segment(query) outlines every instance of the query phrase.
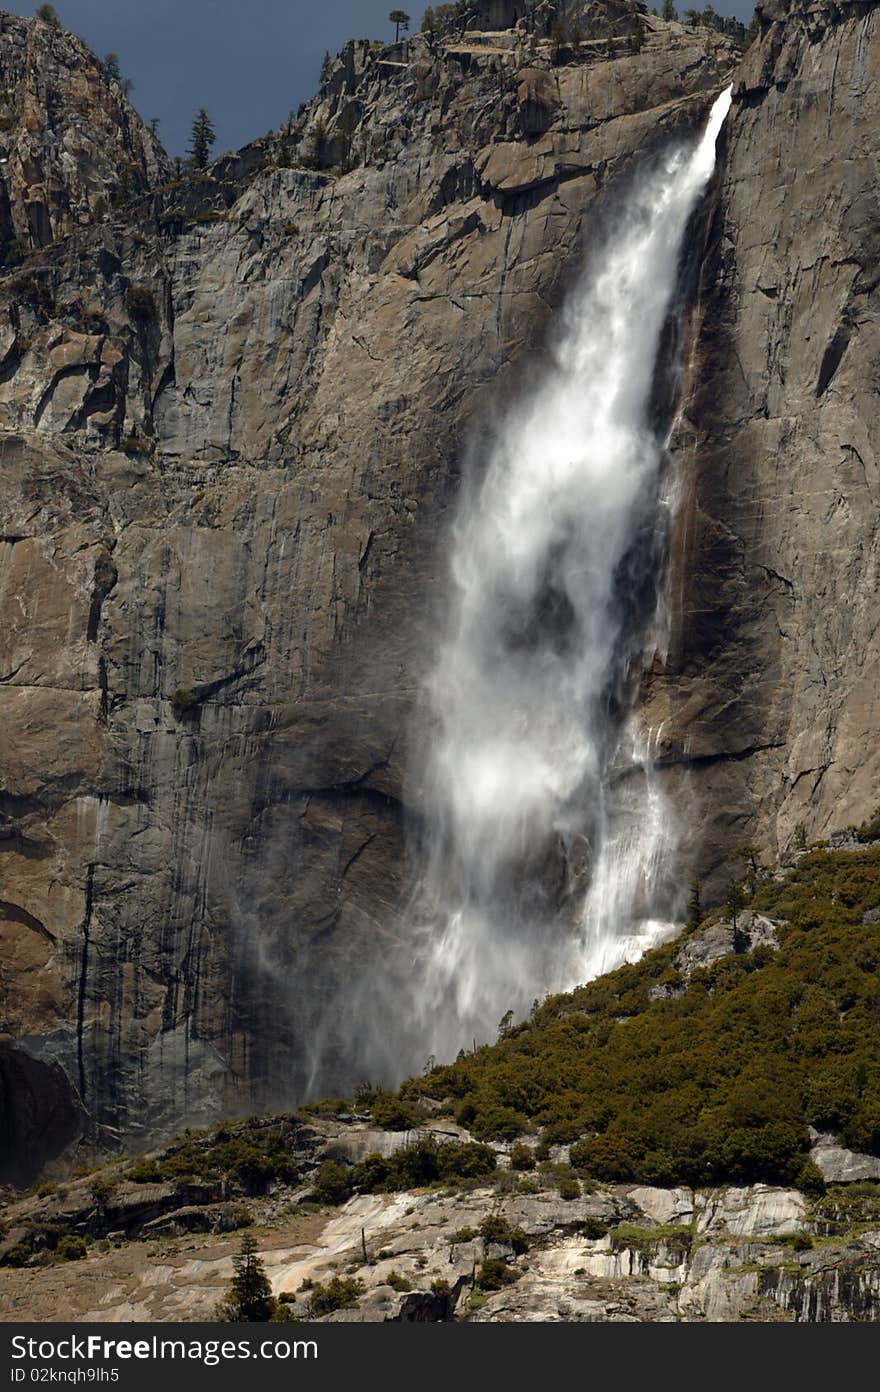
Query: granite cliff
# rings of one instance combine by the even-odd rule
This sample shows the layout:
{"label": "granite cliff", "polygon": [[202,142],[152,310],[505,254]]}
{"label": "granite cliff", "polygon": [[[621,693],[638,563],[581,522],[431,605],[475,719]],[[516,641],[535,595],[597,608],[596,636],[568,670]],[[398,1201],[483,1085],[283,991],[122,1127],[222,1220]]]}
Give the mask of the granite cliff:
{"label": "granite cliff", "polygon": [[736,839],[756,839],[775,856],[791,848],[797,828],[818,836],[857,820],[876,802],[880,673],[877,622],[880,546],[875,365],[878,351],[877,9],[870,4],[759,5],[762,33],[737,71],[723,175],[707,250],[690,388],[678,443],[684,501],[670,575],[672,627],[667,664],[648,683],[648,723],[666,721],[664,754],[682,806],[707,819],[697,852],[701,867],[711,868]]}
{"label": "granite cliff", "polygon": [[360,978],[405,932],[404,814],[406,747],[447,516],[469,437],[540,358],[542,335],[577,256],[637,161],[676,133],[693,131],[732,73],[736,94],[705,238],[676,453],[684,500],[670,568],[670,643],[644,681],[645,722],[665,729],[662,759],[684,819],[708,829],[692,852],[708,872],[745,831],[777,851],[803,821],[812,832],[863,816],[876,799],[878,493],[870,394],[876,315],[876,7],[799,3],[763,14],[761,35],[744,60],[730,35],[644,17],[640,48],[623,7],[592,7],[595,37],[560,51],[530,25],[433,35],[387,49],[353,42],[324,71],[320,93],[285,128],[181,182],[101,65],[78,42],[39,23],[2,18],[7,263],[0,281],[0,932],[4,993],[0,1077],[9,1151],[5,1176],[24,1180],[74,1140],[138,1143],[176,1127],[342,1085],[371,1063],[344,1027]]}

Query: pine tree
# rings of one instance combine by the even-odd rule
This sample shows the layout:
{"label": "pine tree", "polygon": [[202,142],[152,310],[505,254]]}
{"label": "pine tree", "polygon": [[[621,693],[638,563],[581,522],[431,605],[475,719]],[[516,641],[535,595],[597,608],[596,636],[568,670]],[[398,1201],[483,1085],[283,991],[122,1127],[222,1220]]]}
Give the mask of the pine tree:
{"label": "pine tree", "polygon": [[118,54],[114,52],[108,52],[103,59],[104,67],[110,79],[119,82],[121,79],[121,69]]}
{"label": "pine tree", "polygon": [[191,142],[187,150],[192,168],[200,171],[207,169],[211,149],[216,139],[216,132],[213,124],[205,108],[199,108],[191,127]]}
{"label": "pine tree", "polygon": [[268,1323],[277,1312],[277,1303],[271,1293],[271,1287],[262,1261],[257,1255],[257,1242],[252,1236],[247,1234],[242,1238],[240,1253],[233,1261],[234,1271],[228,1295],[218,1308],[218,1318],[229,1323],[257,1322]]}
{"label": "pine tree", "polygon": [[761,869],[759,861],[760,853],[760,848],[750,843],[743,843],[731,850],[728,857],[732,861],[744,861],[746,866],[745,885],[748,889],[749,894],[753,896],[757,888],[761,873]]}
{"label": "pine tree", "polygon": [[629,37],[629,47],[632,52],[637,53],[641,51],[645,41],[646,32],[644,24],[640,16],[637,19]]}
{"label": "pine tree", "polygon": [[698,876],[694,876],[690,883],[690,891],[687,908],[687,928],[696,928],[703,919],[701,897],[702,883]]}
{"label": "pine tree", "polygon": [[325,122],[319,118],[312,127],[309,136],[309,148],[303,162],[307,167],[317,169],[322,167],[327,152],[328,130]]}
{"label": "pine tree", "polygon": [[728,885],[726,894],[725,903],[726,910],[730,918],[733,930],[733,948],[736,953],[745,952],[747,944],[744,936],[739,929],[738,915],[744,907],[745,899],[741,883],[732,880]]}
{"label": "pine tree", "polygon": [[34,16],[53,27],[60,30],[62,26],[57,12],[52,4],[48,3],[39,4]]}
{"label": "pine tree", "polygon": [[663,0],[662,13],[662,18],[668,22],[673,22],[678,20],[678,15],[673,0]]}
{"label": "pine tree", "polygon": [[393,9],[389,15],[389,22],[395,24],[395,43],[399,42],[400,30],[408,31],[410,22],[410,16],[401,9]]}

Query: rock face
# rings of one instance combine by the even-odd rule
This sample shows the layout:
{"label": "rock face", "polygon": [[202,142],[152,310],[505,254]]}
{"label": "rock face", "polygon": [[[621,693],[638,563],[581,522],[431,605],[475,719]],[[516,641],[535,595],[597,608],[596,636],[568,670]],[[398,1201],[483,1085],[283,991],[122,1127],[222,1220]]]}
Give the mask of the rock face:
{"label": "rock face", "polygon": [[672,636],[664,678],[652,684],[648,718],[655,729],[663,719],[670,784],[687,816],[706,820],[700,855],[704,869],[716,866],[731,840],[753,835],[775,854],[791,846],[798,825],[817,835],[867,815],[877,801],[880,761],[877,733],[880,652],[876,616],[880,563],[880,454],[874,365],[878,354],[878,204],[877,154],[880,15],[873,3],[801,3],[764,5],[761,34],[737,73],[715,221],[703,273],[702,326],[694,346],[693,382],[679,445],[685,498],[671,578]]}
{"label": "rock face", "polygon": [[0,12],[0,243],[18,242],[18,249],[45,245],[87,223],[101,200],[105,204],[121,193],[135,194],[169,177],[170,165],[157,139],[145,127],[118,84],[82,41],[50,24]]}
{"label": "rock face", "polygon": [[810,1156],[827,1183],[847,1183],[861,1181],[880,1181],[880,1157],[857,1153],[842,1146],[834,1133],[817,1134]]}
{"label": "rock face", "polygon": [[[27,1055],[62,1070],[91,1137],[146,1135],[345,1083],[382,1062],[385,1044],[356,1034],[358,982],[402,925],[404,732],[418,679],[444,516],[458,479],[464,428],[484,397],[527,371],[567,269],[615,179],[640,151],[698,123],[737,55],[729,40],[657,24],[641,54],[553,67],[545,47],[525,56],[521,38],[462,49],[416,40],[406,60],[353,43],[330,69],[319,97],[282,135],[217,164],[212,178],[157,191],[123,215],[54,242],[5,282],[2,429],[0,700],[3,788],[3,951],[19,965],[6,1028]],[[28,43],[69,44],[42,26],[14,25]],[[343,177],[323,164],[357,161]],[[100,102],[121,101],[105,83]]]}

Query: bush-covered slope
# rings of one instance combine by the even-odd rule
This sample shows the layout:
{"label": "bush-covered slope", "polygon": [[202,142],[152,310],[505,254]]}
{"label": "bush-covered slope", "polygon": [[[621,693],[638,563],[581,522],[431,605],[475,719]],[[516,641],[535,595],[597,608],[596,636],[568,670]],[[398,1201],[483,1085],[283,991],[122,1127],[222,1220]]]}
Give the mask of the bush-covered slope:
{"label": "bush-covered slope", "polygon": [[410,1102],[424,1096],[442,1100],[479,1139],[500,1139],[540,1127],[545,1141],[572,1142],[572,1164],[597,1178],[702,1185],[720,1182],[777,1181],[809,1186],[820,1179],[808,1158],[809,1126],[841,1132],[845,1145],[880,1155],[880,926],[871,911],[880,905],[880,847],[859,840],[851,851],[812,847],[783,878],[759,877],[748,905],[776,922],[779,946],[729,954],[684,979],[674,964],[682,939],[576,991],[537,1003],[528,1022],[503,1031],[500,1040],[404,1084],[400,1095]]}

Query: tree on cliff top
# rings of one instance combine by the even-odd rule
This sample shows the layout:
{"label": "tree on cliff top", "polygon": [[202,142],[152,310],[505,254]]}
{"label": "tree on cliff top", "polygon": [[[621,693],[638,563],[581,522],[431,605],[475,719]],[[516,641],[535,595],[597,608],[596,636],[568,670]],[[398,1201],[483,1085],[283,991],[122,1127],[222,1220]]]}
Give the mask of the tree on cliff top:
{"label": "tree on cliff top", "polygon": [[395,42],[398,42],[401,29],[408,32],[410,21],[410,15],[401,9],[393,9],[389,15],[389,22],[395,24]]}
{"label": "tree on cliff top", "polygon": [[39,5],[35,12],[35,17],[57,29],[61,29],[61,23],[57,12],[52,4],[44,3]]}
{"label": "tree on cliff top", "polygon": [[122,76],[118,54],[111,52],[106,54],[103,61],[105,70],[110,78],[118,84],[124,95],[128,96],[135,86],[132,79]]}
{"label": "tree on cliff top", "polygon": [[196,170],[205,170],[208,164],[211,148],[216,138],[215,128],[205,108],[199,108],[191,127],[191,141],[187,152],[190,157],[192,167]]}

